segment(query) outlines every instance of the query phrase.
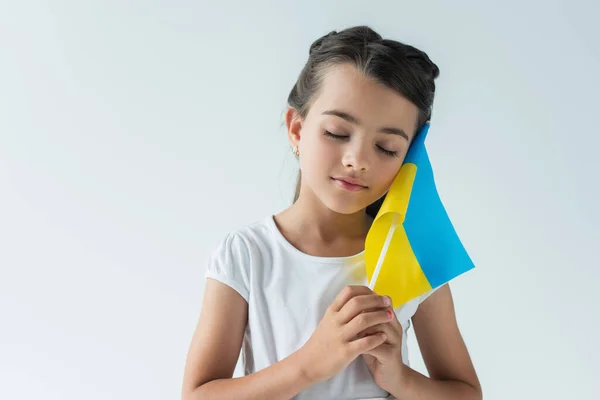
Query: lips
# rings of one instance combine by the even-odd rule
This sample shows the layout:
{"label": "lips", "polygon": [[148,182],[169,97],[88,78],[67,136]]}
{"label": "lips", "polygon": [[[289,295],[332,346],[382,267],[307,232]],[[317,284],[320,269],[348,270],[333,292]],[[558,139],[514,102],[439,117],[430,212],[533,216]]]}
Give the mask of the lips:
{"label": "lips", "polygon": [[368,187],[363,182],[357,179],[344,177],[334,177],[333,179],[335,180],[344,182],[350,185],[359,186],[364,188]]}
{"label": "lips", "polygon": [[351,183],[354,182],[358,182],[357,180],[344,178],[332,178],[332,179],[337,186],[347,191],[354,192],[366,189],[366,186],[362,184]]}

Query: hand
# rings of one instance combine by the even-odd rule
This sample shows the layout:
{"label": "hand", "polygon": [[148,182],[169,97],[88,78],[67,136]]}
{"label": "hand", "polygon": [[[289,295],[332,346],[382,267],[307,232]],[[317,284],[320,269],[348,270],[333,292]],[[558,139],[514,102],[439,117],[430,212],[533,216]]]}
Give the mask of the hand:
{"label": "hand", "polygon": [[402,343],[403,329],[396,315],[390,307],[386,309],[391,312],[392,316],[390,321],[371,327],[360,333],[358,337],[369,337],[369,335],[378,335],[382,333],[386,335],[386,339],[384,343],[371,350],[366,351],[362,356],[376,383],[380,387],[390,393],[398,393],[397,387],[404,385],[405,373],[406,367],[402,360]]}
{"label": "hand", "polygon": [[315,383],[326,380],[336,375],[361,354],[373,350],[386,341],[386,333],[375,332],[368,336],[358,337],[359,333],[372,327],[381,325],[391,320],[390,315],[385,310],[389,305],[387,298],[373,293],[370,289],[364,286],[348,286],[341,291],[326,311],[324,315],[308,342],[297,352],[301,353],[302,370],[311,381]]}

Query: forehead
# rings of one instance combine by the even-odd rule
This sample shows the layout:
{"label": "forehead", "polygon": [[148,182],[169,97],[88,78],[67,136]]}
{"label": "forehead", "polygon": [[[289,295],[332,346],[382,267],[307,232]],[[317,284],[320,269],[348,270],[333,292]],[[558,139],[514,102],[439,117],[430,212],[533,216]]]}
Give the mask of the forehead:
{"label": "forehead", "polygon": [[344,111],[356,116],[365,126],[376,128],[385,125],[396,126],[403,129],[411,135],[414,131],[418,116],[418,109],[414,104],[397,92],[363,74],[350,64],[344,64],[330,67],[324,74],[320,89],[311,108],[311,113],[320,115],[324,111],[334,109]]}

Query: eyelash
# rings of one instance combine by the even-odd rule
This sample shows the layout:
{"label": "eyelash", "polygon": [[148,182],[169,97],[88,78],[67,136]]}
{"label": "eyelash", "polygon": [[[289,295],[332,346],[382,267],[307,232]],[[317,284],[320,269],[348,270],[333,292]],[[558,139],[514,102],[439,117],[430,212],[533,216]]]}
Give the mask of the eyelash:
{"label": "eyelash", "polygon": [[[332,133],[326,130],[325,131],[325,135],[331,138],[338,140],[342,140],[348,138],[348,136],[338,135]],[[388,156],[395,157],[397,156],[397,152],[388,150],[377,145],[377,149]]]}

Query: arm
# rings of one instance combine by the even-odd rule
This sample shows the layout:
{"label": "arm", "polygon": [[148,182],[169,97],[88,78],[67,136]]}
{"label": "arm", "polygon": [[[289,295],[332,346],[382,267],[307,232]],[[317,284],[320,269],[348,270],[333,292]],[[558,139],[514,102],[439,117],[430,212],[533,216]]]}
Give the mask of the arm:
{"label": "arm", "polygon": [[399,388],[393,394],[400,400],[482,400],[482,390],[467,349],[457,324],[452,296],[447,284],[438,289],[421,304],[412,319],[418,343],[430,378],[406,366],[403,381],[404,387]]}
{"label": "arm", "polygon": [[237,400],[266,399],[289,399],[312,385],[300,368],[296,353],[267,368],[250,375],[238,378],[232,378],[241,348],[248,315],[247,303],[235,290],[215,280],[207,279],[201,315],[189,349],[184,374],[182,396],[182,400],[206,400],[217,399],[222,400],[233,399]]}

